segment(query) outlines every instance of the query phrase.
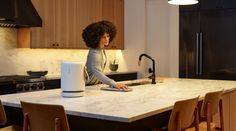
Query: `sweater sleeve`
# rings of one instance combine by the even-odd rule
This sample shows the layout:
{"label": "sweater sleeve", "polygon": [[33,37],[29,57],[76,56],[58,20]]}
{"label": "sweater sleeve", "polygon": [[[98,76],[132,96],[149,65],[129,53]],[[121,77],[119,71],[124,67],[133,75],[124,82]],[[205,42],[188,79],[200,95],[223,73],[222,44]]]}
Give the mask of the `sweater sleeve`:
{"label": "sweater sleeve", "polygon": [[102,70],[102,55],[99,54],[99,52],[93,52],[89,55],[89,59],[88,59],[90,64],[88,65],[90,69],[92,72],[92,73],[97,79],[105,84],[115,87],[116,83],[116,82],[105,75]]}

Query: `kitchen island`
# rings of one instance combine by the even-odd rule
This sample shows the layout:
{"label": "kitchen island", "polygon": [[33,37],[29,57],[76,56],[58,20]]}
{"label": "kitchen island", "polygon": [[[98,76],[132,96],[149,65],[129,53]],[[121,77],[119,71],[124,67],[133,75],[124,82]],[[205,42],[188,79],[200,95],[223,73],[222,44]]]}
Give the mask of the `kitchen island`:
{"label": "kitchen island", "polygon": [[[133,91],[129,92],[124,92],[104,91],[99,89],[107,85],[86,86],[85,97],[71,98],[64,98],[60,95],[61,91],[60,89],[49,90],[33,92],[4,95],[0,96],[0,98],[7,109],[10,108],[20,109],[20,101],[49,104],[56,104],[63,105],[68,116],[70,127],[74,130],[80,129],[87,130],[93,129],[104,130],[145,130],[152,127],[154,125],[161,126],[168,121],[168,116],[175,102],[179,100],[182,100],[200,96],[200,100],[203,99],[204,95],[208,92],[223,90],[225,94],[232,92],[236,89],[236,81],[214,80],[186,79],[172,78],[168,78],[164,79],[157,79],[158,83],[154,85],[150,84],[136,86],[132,86]],[[87,125],[88,129],[85,129]]]}

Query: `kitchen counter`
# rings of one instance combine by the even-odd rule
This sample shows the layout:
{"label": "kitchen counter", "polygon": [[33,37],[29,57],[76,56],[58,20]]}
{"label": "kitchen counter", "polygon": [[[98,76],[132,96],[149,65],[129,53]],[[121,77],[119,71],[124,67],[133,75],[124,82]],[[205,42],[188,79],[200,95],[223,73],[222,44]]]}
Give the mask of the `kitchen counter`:
{"label": "kitchen counter", "polygon": [[[137,78],[137,72],[135,71],[128,71],[124,72],[105,72],[105,76],[106,75],[110,78],[118,82],[119,81],[132,80],[136,80]],[[46,80],[45,85],[45,89],[55,89],[60,88],[61,84],[60,81],[61,83],[60,79],[61,81],[61,77],[62,76],[58,75],[54,74],[56,75],[46,75],[45,78]]]}
{"label": "kitchen counter", "polygon": [[86,86],[85,97],[71,98],[64,98],[60,95],[61,91],[60,89],[47,90],[34,92],[22,93],[6,95],[1,95],[0,98],[5,106],[16,107],[20,107],[20,100],[30,102],[49,104],[58,104],[63,105],[65,109],[67,114],[71,115],[112,121],[123,122],[131,122],[164,112],[172,109],[175,102],[179,100],[187,99],[199,96],[201,100],[207,92],[215,91],[224,89],[225,92],[229,92],[236,89],[236,81],[214,80],[179,79],[177,78],[167,78],[162,80],[158,79],[159,83],[152,85],[151,84],[136,86],[132,86],[133,90],[132,92],[122,92],[104,91],[99,89],[105,85]]}
{"label": "kitchen counter", "polygon": [[[137,73],[137,71],[107,71],[103,73],[106,75],[123,75],[128,74]],[[49,74],[45,76],[46,80],[60,79],[61,78],[60,74]]]}

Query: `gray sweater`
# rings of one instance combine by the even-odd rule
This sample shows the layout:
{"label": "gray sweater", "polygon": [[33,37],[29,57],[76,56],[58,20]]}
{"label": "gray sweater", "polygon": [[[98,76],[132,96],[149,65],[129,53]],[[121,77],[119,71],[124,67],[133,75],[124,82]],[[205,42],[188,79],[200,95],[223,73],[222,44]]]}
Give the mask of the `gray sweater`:
{"label": "gray sweater", "polygon": [[103,55],[103,50],[101,49],[94,49],[90,48],[87,56],[87,60],[86,64],[87,70],[89,76],[89,80],[86,84],[88,85],[97,84],[100,82],[101,82],[108,85],[115,87],[116,82],[113,80],[107,77],[103,72],[103,71],[105,67],[105,60],[106,58],[104,53]]}

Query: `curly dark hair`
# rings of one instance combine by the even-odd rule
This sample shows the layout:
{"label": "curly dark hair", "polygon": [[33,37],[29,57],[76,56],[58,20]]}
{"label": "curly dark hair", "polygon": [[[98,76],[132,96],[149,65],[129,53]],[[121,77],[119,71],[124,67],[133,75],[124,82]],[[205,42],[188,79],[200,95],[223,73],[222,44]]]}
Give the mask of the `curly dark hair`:
{"label": "curly dark hair", "polygon": [[99,22],[92,23],[86,27],[83,31],[82,35],[83,39],[86,44],[86,46],[91,48],[95,49],[99,47],[99,43],[101,38],[104,34],[104,33],[108,33],[110,37],[109,42],[109,43],[113,40],[116,35],[117,31],[116,27],[109,21],[97,21]]}

